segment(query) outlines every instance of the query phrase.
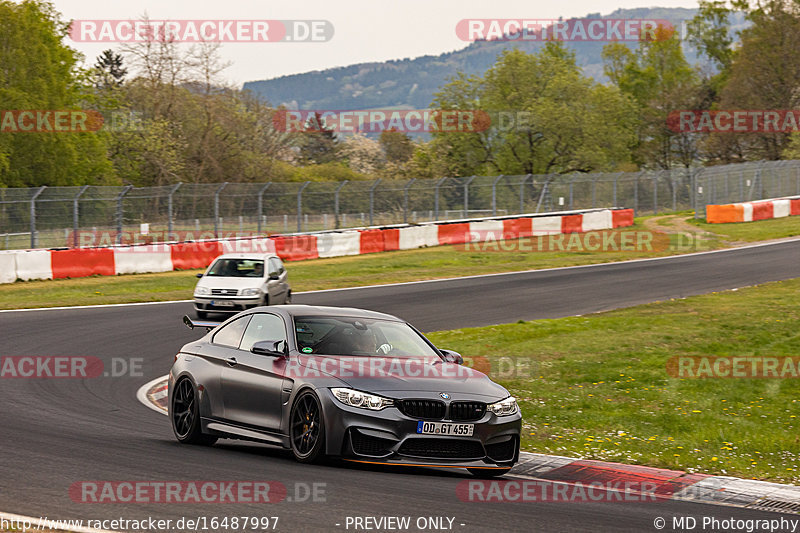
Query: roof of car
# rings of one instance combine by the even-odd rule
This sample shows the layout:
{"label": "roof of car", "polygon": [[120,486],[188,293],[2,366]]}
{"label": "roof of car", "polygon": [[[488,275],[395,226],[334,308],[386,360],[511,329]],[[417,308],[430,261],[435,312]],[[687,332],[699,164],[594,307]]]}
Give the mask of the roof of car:
{"label": "roof of car", "polygon": [[246,253],[241,252],[237,253],[229,253],[218,256],[215,260],[218,259],[267,259],[273,257],[277,257],[276,253]]}
{"label": "roof of car", "polygon": [[404,321],[395,316],[379,312],[355,308],[324,306],[319,306],[295,304],[286,305],[272,306],[268,308],[254,308],[257,309],[267,309],[271,311],[281,311],[292,316],[322,316],[371,318],[398,321]]}

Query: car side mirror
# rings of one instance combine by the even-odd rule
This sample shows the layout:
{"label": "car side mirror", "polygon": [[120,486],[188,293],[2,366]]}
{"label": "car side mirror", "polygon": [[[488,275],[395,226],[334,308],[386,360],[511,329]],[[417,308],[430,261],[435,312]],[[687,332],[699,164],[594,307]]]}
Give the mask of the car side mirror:
{"label": "car side mirror", "polygon": [[259,341],[254,344],[250,351],[255,354],[276,357],[285,357],[287,354],[287,349],[286,341],[282,340],[277,341]]}
{"label": "car side mirror", "polygon": [[197,278],[201,278],[203,277],[203,273],[197,273],[196,276]]}
{"label": "car side mirror", "polygon": [[457,365],[462,365],[464,362],[462,355],[457,352],[449,350],[440,349],[439,351],[444,355],[446,361],[452,363],[459,364]]}
{"label": "car side mirror", "polygon": [[280,279],[280,275],[277,273],[270,273],[268,279],[271,280],[278,280]]}

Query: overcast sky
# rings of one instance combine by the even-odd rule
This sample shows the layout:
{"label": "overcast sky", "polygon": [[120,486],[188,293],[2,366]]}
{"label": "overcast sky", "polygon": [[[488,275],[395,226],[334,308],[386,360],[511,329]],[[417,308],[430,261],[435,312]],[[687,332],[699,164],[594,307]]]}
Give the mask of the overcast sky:
{"label": "overcast sky", "polygon": [[[113,20],[118,19],[137,19],[146,13],[152,20],[198,19],[203,20],[235,19],[274,20],[320,19],[332,22],[335,34],[328,43],[224,43],[221,50],[224,59],[233,63],[223,74],[232,83],[240,84],[244,82],[364,62],[408,58],[457,50],[469,44],[456,37],[455,25],[461,19],[551,19],[577,17],[599,12],[605,15],[619,8],[652,7],[697,7],[697,0],[499,0],[299,0],[278,2],[267,0],[129,0],[124,2],[111,0],[52,0],[65,19]],[[69,43],[84,54],[90,63],[103,49],[119,47],[114,43]]]}

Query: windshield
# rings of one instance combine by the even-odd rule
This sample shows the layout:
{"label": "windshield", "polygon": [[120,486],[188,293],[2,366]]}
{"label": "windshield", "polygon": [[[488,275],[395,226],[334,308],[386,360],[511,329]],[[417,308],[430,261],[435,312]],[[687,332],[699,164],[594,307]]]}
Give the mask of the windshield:
{"label": "windshield", "polygon": [[251,259],[218,259],[209,270],[206,276],[225,277],[263,277],[264,273],[264,261]]}
{"label": "windshield", "polygon": [[405,323],[392,321],[345,317],[295,317],[295,329],[298,348],[302,353],[331,355],[395,357],[438,357],[438,355],[422,336]]}

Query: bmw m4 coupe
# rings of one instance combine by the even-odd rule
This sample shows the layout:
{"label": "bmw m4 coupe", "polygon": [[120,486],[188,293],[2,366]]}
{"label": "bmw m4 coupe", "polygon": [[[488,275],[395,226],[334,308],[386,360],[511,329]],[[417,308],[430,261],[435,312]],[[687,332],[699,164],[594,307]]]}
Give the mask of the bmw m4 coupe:
{"label": "bmw m4 coupe", "polygon": [[183,317],[189,327],[205,326],[209,330],[205,336],[182,347],[169,373],[168,408],[174,434],[180,443],[212,445],[218,438],[246,439],[288,448],[299,462],[313,462],[329,456],[350,461],[399,465],[467,468],[472,474],[486,478],[506,474],[518,459],[522,415],[515,400],[506,389],[479,372],[464,365],[459,353],[439,349],[410,324],[394,316],[360,309],[295,305],[250,308],[220,324],[197,322]]}

